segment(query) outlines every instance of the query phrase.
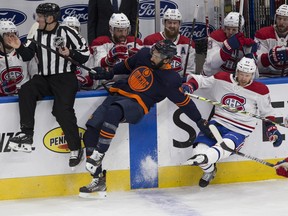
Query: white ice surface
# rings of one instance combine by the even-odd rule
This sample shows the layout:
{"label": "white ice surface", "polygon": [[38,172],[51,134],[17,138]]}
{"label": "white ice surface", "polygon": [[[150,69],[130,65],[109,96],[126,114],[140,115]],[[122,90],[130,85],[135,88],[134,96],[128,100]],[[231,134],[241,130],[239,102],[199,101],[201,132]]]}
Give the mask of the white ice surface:
{"label": "white ice surface", "polygon": [[84,199],[77,196],[37,199],[29,199],[6,201],[0,201],[0,215],[3,216],[85,216],[165,216],[262,216],[288,216],[288,203],[287,199],[288,189],[288,179],[276,180],[247,183],[210,185],[204,189],[200,189],[198,186],[166,189],[155,189],[135,190],[127,192],[109,192],[106,199]]}

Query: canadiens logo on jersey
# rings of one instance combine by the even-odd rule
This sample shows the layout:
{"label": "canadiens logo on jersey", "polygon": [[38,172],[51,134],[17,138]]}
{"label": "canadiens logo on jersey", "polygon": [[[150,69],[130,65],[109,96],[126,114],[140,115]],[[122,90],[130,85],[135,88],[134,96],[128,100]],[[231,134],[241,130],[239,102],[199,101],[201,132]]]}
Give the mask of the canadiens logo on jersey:
{"label": "canadiens logo on jersey", "polygon": [[131,89],[138,92],[142,92],[145,91],[150,88],[153,82],[154,78],[153,74],[150,68],[149,68],[145,66],[141,66],[133,70],[133,71],[130,75],[128,81],[128,83]]}
{"label": "canadiens logo on jersey", "polygon": [[182,64],[182,60],[180,56],[174,56],[171,63],[170,63],[172,68],[177,72],[179,72],[183,70]]}
{"label": "canadiens logo on jersey", "polygon": [[3,71],[2,69],[0,79],[1,83],[2,83],[6,81],[7,82],[11,80],[15,80],[13,81],[17,84],[19,83],[23,80],[24,76],[23,78],[23,72],[21,67],[17,66],[13,67],[11,67],[9,68],[9,72],[8,74],[6,67]]}
{"label": "canadiens logo on jersey", "polygon": [[15,66],[16,67],[11,67],[9,68],[9,72],[7,72],[7,69],[2,70],[0,76],[1,94],[12,94],[16,93],[17,90],[16,85],[22,81],[24,79],[22,71],[22,68],[18,66],[19,67]]}
{"label": "canadiens logo on jersey", "polygon": [[[239,111],[245,111],[245,107],[244,106],[246,103],[246,99],[243,97],[236,94],[234,94],[230,93],[232,94],[227,94],[222,97],[221,102],[222,104],[227,105],[232,108],[237,109]],[[230,112],[232,112],[233,111],[223,108],[226,110]]]}

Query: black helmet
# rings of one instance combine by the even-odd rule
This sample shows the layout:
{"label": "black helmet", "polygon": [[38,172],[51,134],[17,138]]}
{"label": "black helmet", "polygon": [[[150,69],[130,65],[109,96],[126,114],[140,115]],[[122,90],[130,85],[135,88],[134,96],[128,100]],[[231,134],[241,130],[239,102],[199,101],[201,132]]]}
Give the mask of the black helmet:
{"label": "black helmet", "polygon": [[42,14],[46,16],[53,16],[55,20],[58,20],[60,16],[60,8],[57,4],[53,3],[42,3],[41,5],[40,3],[36,9],[36,13]]}
{"label": "black helmet", "polygon": [[177,50],[176,45],[170,40],[166,39],[164,40],[158,41],[154,46],[153,44],[152,50],[156,49],[159,53],[161,53],[162,54],[160,55],[167,56],[165,57],[170,59],[174,57],[173,56],[177,54]]}

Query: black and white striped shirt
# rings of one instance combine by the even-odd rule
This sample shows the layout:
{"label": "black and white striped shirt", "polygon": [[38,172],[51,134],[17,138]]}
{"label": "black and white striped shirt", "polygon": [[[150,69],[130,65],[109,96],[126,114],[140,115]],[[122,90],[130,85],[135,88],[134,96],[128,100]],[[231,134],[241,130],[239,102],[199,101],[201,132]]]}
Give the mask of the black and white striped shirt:
{"label": "black and white striped shirt", "polygon": [[[30,41],[28,40],[26,44],[20,46],[17,50],[23,61],[28,61],[32,59],[36,55],[38,63],[38,74],[46,76],[47,75],[51,75],[69,72],[73,72],[76,70],[76,66],[66,59],[48,50],[51,49],[59,53],[58,49],[55,45],[55,37],[60,38],[64,40],[63,47],[67,47],[70,51],[70,58],[80,64],[84,64],[88,60],[90,52],[83,37],[79,35],[76,31],[69,27],[57,24],[53,30],[49,31],[37,30],[32,38],[37,42]],[[41,44],[48,47],[42,47],[38,44]]]}

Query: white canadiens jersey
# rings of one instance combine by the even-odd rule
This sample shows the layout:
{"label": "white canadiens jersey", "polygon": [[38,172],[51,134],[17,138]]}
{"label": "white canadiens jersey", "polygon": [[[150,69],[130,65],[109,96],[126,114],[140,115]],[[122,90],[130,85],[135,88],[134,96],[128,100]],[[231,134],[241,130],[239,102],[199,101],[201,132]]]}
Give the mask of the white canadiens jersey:
{"label": "white canadiens jersey", "polygon": [[[173,43],[176,45],[177,49],[177,53],[172,60],[171,65],[173,69],[177,72],[183,75],[183,71],[185,64],[187,54],[188,46],[190,42],[190,39],[182,35],[178,34],[177,38],[176,39]],[[196,43],[192,42],[189,52],[189,57],[187,65],[186,73],[189,74],[195,73],[195,44]],[[145,47],[151,47],[158,41],[166,39],[162,32],[158,32],[151,35],[149,35],[145,38],[143,43]]]}
{"label": "white canadiens jersey", "polygon": [[[259,61],[258,60],[258,65],[260,76],[265,77],[277,77],[281,76],[281,73],[284,72],[284,76],[288,76],[288,63],[287,61],[284,67],[284,62],[280,62],[274,65],[271,65],[271,64],[267,58],[268,58],[269,52],[273,47],[278,46],[287,46],[288,36],[288,35],[284,38],[279,38],[279,37],[276,32],[274,26],[270,26],[268,27],[264,27],[260,29],[255,33],[255,37],[254,39],[255,41],[258,45],[258,49],[257,53]],[[285,71],[283,71],[283,66],[285,69]]]}
{"label": "white canadiens jersey", "polygon": [[[221,58],[220,51],[221,50],[223,46],[223,42],[227,39],[227,37],[223,29],[218,29],[220,30],[213,31],[208,38],[207,56],[206,57],[205,62],[203,66],[203,70],[202,74],[206,76],[211,76],[215,74],[220,71],[224,71],[230,73],[234,73],[236,68],[237,61],[236,56],[236,51],[233,52],[231,58],[225,61]],[[239,49],[238,58],[240,60],[243,56],[243,51]]]}
{"label": "white canadiens jersey", "polygon": [[[106,57],[110,50],[115,44],[108,36],[101,36],[99,37],[98,37],[94,40],[93,41],[91,46],[93,57],[93,58],[88,60],[91,62],[92,60],[92,63],[90,63],[90,66],[97,67],[104,67],[107,65],[102,65],[101,62],[102,59]],[[126,40],[126,44],[128,48],[129,49],[134,47],[134,37],[132,36],[128,36]],[[142,47],[142,42],[141,40],[137,38],[136,41],[136,47],[137,49],[141,49]],[[118,59],[116,63],[119,62],[123,61],[125,59]],[[128,52],[127,55],[128,57]]]}
{"label": "white canadiens jersey", "polygon": [[[192,75],[194,79],[193,82],[194,85],[198,86],[199,89],[203,88],[210,89],[211,100],[220,102],[225,105],[227,105],[240,111],[243,111],[262,116],[263,117],[274,116],[274,111],[272,107],[270,99],[269,90],[267,86],[259,82],[254,81],[250,84],[244,87],[239,86],[237,82],[234,80],[233,75],[226,72],[219,72],[213,76],[209,77],[198,75]],[[224,108],[218,107],[220,106],[215,106],[215,113],[211,119],[214,120],[225,127],[231,130],[244,135],[247,136],[254,130],[259,120],[248,115],[230,111]]]}
{"label": "white canadiens jersey", "polygon": [[34,74],[37,73],[37,66],[35,60],[33,59],[29,62],[24,62],[18,58],[15,50],[14,50],[8,54],[7,55],[8,64],[9,68],[9,72],[8,73],[6,64],[5,60],[5,56],[4,53],[0,52],[0,84],[2,88],[6,85],[5,84],[9,82],[9,80],[13,80],[12,84],[10,85],[16,85],[16,88],[17,87],[15,92],[7,92],[7,94],[16,94],[21,85],[28,81],[30,78],[29,72],[27,71],[30,71],[31,76],[33,71]]}

